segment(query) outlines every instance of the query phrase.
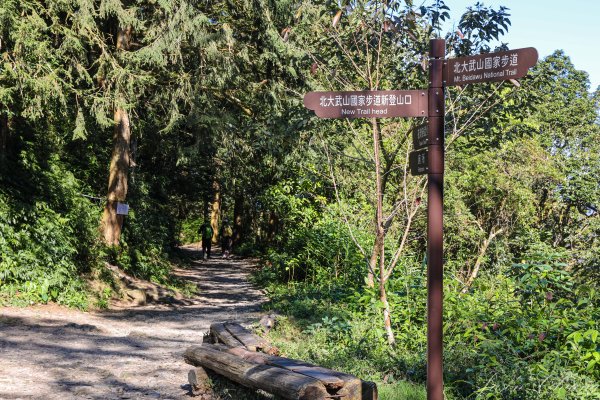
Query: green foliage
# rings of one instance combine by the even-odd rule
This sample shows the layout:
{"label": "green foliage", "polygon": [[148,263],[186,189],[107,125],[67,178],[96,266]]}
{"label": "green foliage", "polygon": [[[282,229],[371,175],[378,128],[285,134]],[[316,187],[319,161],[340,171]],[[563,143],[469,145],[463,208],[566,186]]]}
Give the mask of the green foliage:
{"label": "green foliage", "polygon": [[[597,398],[600,388],[594,381],[598,379],[597,363],[592,363],[596,344],[593,339],[594,332],[598,331],[598,310],[592,304],[599,301],[597,292],[584,285],[573,287],[574,279],[564,264],[559,261],[565,256],[545,249],[535,248],[530,251],[522,262],[511,267],[508,277],[496,276],[480,281],[475,291],[462,296],[454,290],[448,290],[446,298],[446,332],[448,357],[455,361],[448,365],[450,376],[462,394],[476,393],[480,398],[556,398],[563,388],[567,390],[568,396],[563,398]],[[574,346],[571,340],[576,337],[581,340],[582,346]]]}
{"label": "green foliage", "polygon": [[325,198],[294,194],[300,188],[293,188],[287,182],[270,189],[266,196],[268,207],[283,217],[280,223],[284,227],[273,240],[271,247],[266,256],[270,267],[262,272],[283,282],[298,280],[315,283],[330,284],[340,281],[362,281],[365,262],[353,243],[347,229],[335,214],[335,208],[331,207],[323,210],[321,205]]}
{"label": "green foliage", "polygon": [[199,232],[201,226],[203,222],[202,216],[191,214],[181,224],[181,229],[179,238],[181,242],[185,244],[189,243],[198,242],[201,240],[201,236]]}
{"label": "green foliage", "polygon": [[[588,286],[573,287],[573,277],[559,260],[563,255],[533,249],[524,261],[511,267],[509,276],[492,276],[480,280],[470,293],[461,294],[454,283],[446,285],[445,314],[446,382],[450,391],[463,397],[510,399],[560,398],[565,388],[567,398],[595,399],[600,393],[597,362],[599,333],[598,294]],[[425,313],[426,294],[422,270],[417,266],[404,272],[389,282],[397,344],[392,350],[387,344],[384,331],[372,322],[380,313],[377,294],[355,282],[344,281],[332,286],[331,282],[272,284],[267,286],[272,308],[292,317],[272,334],[273,340],[289,354],[323,365],[357,374],[363,378],[382,380],[384,376],[423,382],[425,378]]]}
{"label": "green foliage", "polygon": [[99,293],[99,295],[96,301],[96,307],[100,309],[108,309],[109,305],[109,302],[113,295],[112,289],[110,287],[106,287],[108,288],[103,289],[101,293]]}
{"label": "green foliage", "polygon": [[[13,170],[13,176],[3,180],[5,185],[0,191],[0,283],[0,297],[3,303],[21,304],[54,302],[85,309],[88,304],[88,295],[84,281],[79,278],[80,274],[90,271],[98,261],[99,255],[96,243],[96,225],[100,210],[80,195],[81,185],[57,159],[48,160],[47,166],[40,165],[32,153],[24,152],[21,161],[21,169]],[[35,177],[36,185],[21,186],[17,182],[26,175]]]}
{"label": "green foliage", "polygon": [[379,398],[383,400],[422,400],[426,399],[426,392],[424,387],[407,382],[401,381],[395,383],[381,383],[377,382]]}

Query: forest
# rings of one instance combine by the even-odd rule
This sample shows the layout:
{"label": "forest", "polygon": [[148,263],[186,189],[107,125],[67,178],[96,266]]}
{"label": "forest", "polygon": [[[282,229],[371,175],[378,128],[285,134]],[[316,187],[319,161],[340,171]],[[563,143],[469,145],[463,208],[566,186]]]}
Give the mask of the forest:
{"label": "forest", "polygon": [[[109,264],[134,276],[180,289],[186,285],[170,275],[181,245],[199,242],[199,225],[208,220],[217,229],[226,217],[234,224],[234,253],[262,260],[252,279],[269,294],[268,309],[278,313],[282,322],[270,336],[287,354],[395,387],[423,386],[426,376],[427,176],[410,175],[411,131],[425,118],[320,119],[302,105],[303,94],[312,91],[427,89],[429,40],[445,37],[447,58],[510,49],[501,39],[511,26],[509,8],[473,3],[457,21],[449,21],[450,1],[358,0],[0,0],[0,305],[21,306],[52,303],[83,310],[103,308],[114,289],[91,284],[104,279]],[[444,217],[444,379],[447,399],[600,399],[600,88],[591,88],[588,73],[576,69],[567,54],[559,49],[539,61],[523,80],[446,87]],[[127,215],[116,214],[118,203],[130,206]]]}

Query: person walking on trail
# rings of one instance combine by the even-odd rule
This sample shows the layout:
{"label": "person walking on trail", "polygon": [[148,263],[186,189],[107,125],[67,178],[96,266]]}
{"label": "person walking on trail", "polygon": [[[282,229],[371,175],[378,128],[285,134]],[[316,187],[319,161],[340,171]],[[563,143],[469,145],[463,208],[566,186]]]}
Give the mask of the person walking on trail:
{"label": "person walking on trail", "polygon": [[212,239],[214,231],[209,222],[205,221],[203,225],[200,227],[199,232],[201,236],[202,246],[202,252],[201,259],[210,258],[211,253]]}
{"label": "person walking on trail", "polygon": [[229,258],[232,246],[233,236],[233,230],[227,218],[225,218],[220,232],[222,249],[223,253],[223,258]]}

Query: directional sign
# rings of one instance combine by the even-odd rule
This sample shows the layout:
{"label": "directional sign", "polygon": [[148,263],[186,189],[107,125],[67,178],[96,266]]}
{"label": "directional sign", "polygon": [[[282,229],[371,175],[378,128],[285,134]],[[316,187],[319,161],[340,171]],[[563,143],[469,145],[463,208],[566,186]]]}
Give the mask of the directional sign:
{"label": "directional sign", "polygon": [[482,82],[500,81],[519,78],[525,76],[530,68],[536,64],[538,57],[538,53],[535,48],[529,47],[520,49],[449,59],[445,67],[444,76],[445,84],[448,86]]}
{"label": "directional sign", "polygon": [[414,150],[423,149],[421,148],[427,147],[429,141],[428,138],[428,124],[422,124],[413,129],[412,133],[413,145]]}
{"label": "directional sign", "polygon": [[427,150],[420,150],[418,151],[414,151],[409,154],[409,162],[411,174],[416,176],[419,175],[427,174],[428,170],[428,154]]}
{"label": "directional sign", "polygon": [[374,118],[401,117],[422,117],[427,116],[428,97],[426,90],[392,90],[388,91],[354,91],[332,92],[309,92],[304,97],[304,103],[305,107],[314,111],[318,117],[325,118]]}

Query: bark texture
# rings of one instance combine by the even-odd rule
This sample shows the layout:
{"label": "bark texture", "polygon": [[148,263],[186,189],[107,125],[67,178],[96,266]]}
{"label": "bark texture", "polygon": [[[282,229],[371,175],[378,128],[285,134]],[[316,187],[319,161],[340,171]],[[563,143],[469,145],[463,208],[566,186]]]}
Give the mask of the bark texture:
{"label": "bark texture", "polygon": [[244,199],[242,193],[236,193],[234,201],[234,205],[233,230],[234,231],[233,242],[234,246],[242,241],[243,237],[244,224],[243,223],[244,203]]}
{"label": "bark texture", "polygon": [[473,268],[470,273],[468,277],[464,287],[461,292],[466,294],[477,277],[481,266],[483,262],[484,258],[489,246],[494,239],[497,235],[503,232],[503,228],[496,230],[492,229],[488,235],[488,236],[483,242],[479,250],[479,253]]}
{"label": "bark texture", "polygon": [[129,116],[126,110],[119,107],[114,112],[115,126],[113,140],[113,148],[109,172],[108,191],[107,200],[102,219],[102,229],[105,242],[109,245],[115,246],[119,244],[123,220],[123,215],[117,215],[117,203],[126,201],[128,186],[128,175],[130,159],[129,149],[131,134]]}
{"label": "bark texture", "polygon": [[221,194],[221,189],[220,185],[218,181],[213,181],[212,187],[213,191],[213,195],[210,207],[210,222],[213,229],[213,243],[217,243],[219,239],[219,227],[220,223],[221,203],[222,199]]}

